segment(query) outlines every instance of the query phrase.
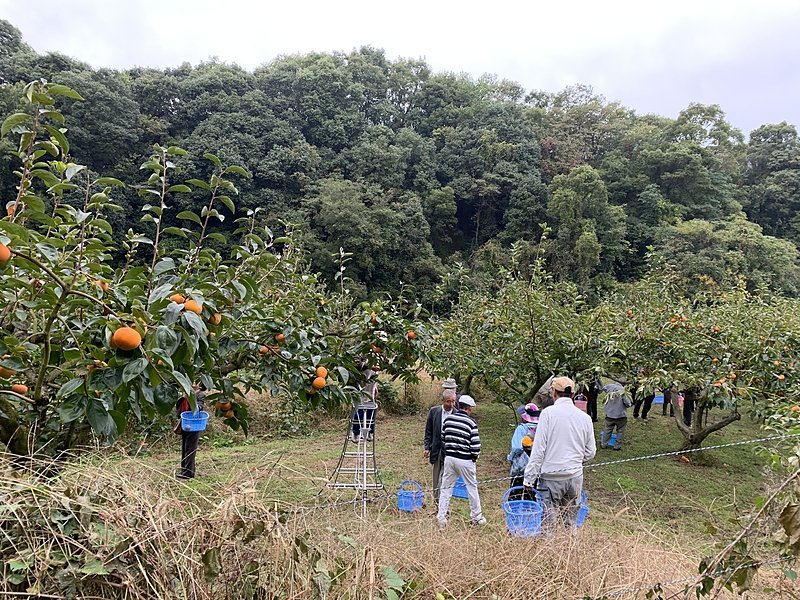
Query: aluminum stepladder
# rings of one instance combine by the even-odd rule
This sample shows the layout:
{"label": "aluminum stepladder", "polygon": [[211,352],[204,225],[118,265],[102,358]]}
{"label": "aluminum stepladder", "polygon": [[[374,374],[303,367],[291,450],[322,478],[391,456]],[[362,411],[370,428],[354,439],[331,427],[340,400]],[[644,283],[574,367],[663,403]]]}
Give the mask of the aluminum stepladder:
{"label": "aluminum stepladder", "polygon": [[[369,407],[354,410],[350,419],[338,463],[331,477],[327,483],[327,487],[340,490],[345,489],[354,489],[357,493],[356,497],[360,499],[361,513],[362,518],[366,517],[368,498],[371,490],[381,490],[385,488],[380,476],[375,455],[375,416],[376,408]],[[354,441],[352,436],[353,425],[358,425],[361,433]],[[370,420],[368,411],[372,411],[372,416]],[[366,433],[369,428],[370,434]]]}

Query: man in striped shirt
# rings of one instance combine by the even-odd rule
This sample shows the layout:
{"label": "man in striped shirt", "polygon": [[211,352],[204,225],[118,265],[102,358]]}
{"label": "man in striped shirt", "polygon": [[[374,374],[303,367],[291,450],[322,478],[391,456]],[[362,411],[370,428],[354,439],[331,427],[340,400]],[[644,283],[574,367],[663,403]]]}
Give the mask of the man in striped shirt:
{"label": "man in striped shirt", "polygon": [[471,416],[476,404],[470,395],[462,395],[459,399],[459,406],[444,422],[442,435],[445,457],[437,518],[440,528],[446,527],[450,501],[457,478],[461,476],[465,483],[470,505],[471,525],[485,525],[487,520],[483,517],[477,486],[476,464],[481,448],[480,439],[477,424]]}

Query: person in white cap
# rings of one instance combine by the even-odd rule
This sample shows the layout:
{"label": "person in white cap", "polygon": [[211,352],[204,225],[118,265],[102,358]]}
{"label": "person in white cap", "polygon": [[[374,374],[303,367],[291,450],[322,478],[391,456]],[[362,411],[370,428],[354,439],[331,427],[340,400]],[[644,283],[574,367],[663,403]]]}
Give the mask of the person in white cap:
{"label": "person in white cap", "polygon": [[470,395],[462,395],[459,399],[459,407],[444,422],[442,437],[445,452],[444,469],[437,518],[440,528],[446,527],[449,511],[449,506],[454,486],[460,474],[466,486],[470,507],[471,525],[483,525],[487,522],[483,515],[477,485],[476,462],[480,454],[481,444],[477,424],[471,415],[476,405],[475,401]]}
{"label": "person in white cap", "polygon": [[557,377],[552,380],[551,391],[554,404],[541,413],[529,461],[525,471],[523,484],[527,490],[537,489],[546,510],[546,518],[551,524],[555,517],[561,517],[568,526],[574,525],[578,514],[583,483],[583,463],[593,458],[596,453],[595,439],[591,417],[573,404],[571,397],[576,385],[569,377]]}

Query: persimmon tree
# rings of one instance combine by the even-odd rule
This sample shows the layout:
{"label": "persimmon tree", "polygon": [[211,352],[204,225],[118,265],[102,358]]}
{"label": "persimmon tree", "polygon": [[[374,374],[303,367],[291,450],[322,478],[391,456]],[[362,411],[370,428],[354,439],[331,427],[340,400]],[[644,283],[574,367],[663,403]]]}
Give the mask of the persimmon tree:
{"label": "persimmon tree", "polygon": [[614,351],[598,333],[597,319],[603,314],[592,311],[573,283],[556,281],[545,269],[543,260],[536,256],[530,265],[521,264],[523,253],[519,244],[512,247],[510,266],[499,268],[496,290],[492,292],[462,289],[458,303],[448,317],[442,321],[440,335],[430,338],[427,353],[431,373],[443,376],[455,375],[463,384],[479,376],[497,393],[500,400],[512,405],[529,402],[550,376],[556,372],[587,373],[587,378],[601,355],[613,355]]}
{"label": "persimmon tree", "polygon": [[666,389],[675,382],[695,405],[689,424],[684,423],[682,407],[678,405],[677,395],[673,395],[676,425],[684,437],[686,448],[698,448],[710,434],[741,418],[742,412],[767,421],[788,414],[798,391],[798,366],[796,358],[800,340],[800,323],[796,316],[800,307],[797,300],[773,296],[767,293],[753,294],[743,289],[708,292],[689,299],[682,297],[676,285],[677,279],[666,265],[654,265],[650,276],[626,288],[606,303],[609,307],[609,337],[623,349],[627,374],[632,375],[642,369],[637,382],[644,393],[650,393],[656,388]]}
{"label": "persimmon tree", "polygon": [[677,385],[695,405],[690,421],[685,423],[676,393],[672,396],[676,426],[684,437],[685,448],[699,448],[710,434],[749,414],[775,427],[800,412],[797,401],[799,366],[796,356],[800,346],[800,303],[796,300],[738,289],[708,292],[690,299],[681,295],[676,274],[652,255],[649,274],[636,283],[621,285],[615,293],[591,307],[571,283],[555,281],[538,262],[521,268],[514,248],[509,268],[500,268],[495,292],[463,290],[451,315],[441,323],[441,335],[430,338],[428,351],[429,371],[441,375],[455,374],[467,382],[471,376],[481,376],[500,399],[512,405],[530,401],[550,374],[568,373],[586,382],[596,375],[621,378],[644,394]]}
{"label": "persimmon tree", "polygon": [[[248,389],[269,390],[299,404],[318,406],[348,402],[356,387],[361,357],[394,376],[413,380],[425,328],[414,323],[420,308],[389,300],[355,304],[344,285],[336,292],[327,291],[310,270],[304,253],[291,234],[277,238],[263,223],[258,209],[239,215],[236,210],[237,180],[248,177],[247,171],[206,152],[206,177],[186,179],[181,169],[188,152],[178,147],[154,146],[152,156],[140,166],[145,181],[132,184],[142,199],[141,231],[113,232],[108,214],[121,209],[114,199],[126,184],[71,161],[64,118],[55,106],[59,96],[81,101],[76,90],[39,80],[24,87],[28,110],[5,118],[1,135],[17,137],[17,195],[6,203],[6,215],[0,222],[0,443],[14,453],[51,452],[72,447],[88,428],[111,439],[124,430],[129,419],[149,419],[172,412],[178,399],[186,395],[195,406],[192,382],[201,382],[212,392],[206,397],[229,426],[247,431],[248,413],[244,395]],[[189,197],[195,210],[176,211],[173,207],[179,194]],[[224,235],[217,225],[227,218],[235,218],[234,232]],[[324,366],[324,384],[312,385]]]}

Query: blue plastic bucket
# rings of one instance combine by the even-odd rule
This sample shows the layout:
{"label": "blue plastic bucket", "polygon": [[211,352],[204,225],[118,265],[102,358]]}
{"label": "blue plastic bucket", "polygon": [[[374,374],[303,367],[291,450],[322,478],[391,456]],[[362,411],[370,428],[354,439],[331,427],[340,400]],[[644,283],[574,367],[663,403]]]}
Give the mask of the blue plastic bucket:
{"label": "blue plastic bucket", "polygon": [[468,497],[466,485],[462,477],[458,475],[455,485],[453,489],[452,496],[458,498],[467,499]]}
{"label": "blue plastic bucket", "polygon": [[196,412],[186,411],[181,413],[181,422],[182,430],[189,432],[202,431],[206,429],[207,424],[209,417],[209,413],[204,411]]}
{"label": "blue plastic bucket", "polygon": [[502,505],[505,515],[506,525],[510,534],[514,537],[531,537],[540,534],[543,515],[543,507],[541,503],[537,501],[525,500],[508,500],[509,496],[512,492],[525,490],[520,486],[516,486],[508,489],[505,493],[502,499]]}
{"label": "blue plastic bucket", "polygon": [[412,512],[421,509],[423,505],[424,493],[422,486],[419,482],[412,480],[405,480],[400,485],[397,492],[397,501],[398,509],[405,512]]}
{"label": "blue plastic bucket", "polygon": [[584,523],[589,514],[589,508],[586,493],[584,489],[582,492],[580,505],[575,525],[580,528]]}
{"label": "blue plastic bucket", "polygon": [[655,394],[652,403],[653,404],[655,405],[664,404],[664,397],[663,393],[657,393],[659,394]]}

